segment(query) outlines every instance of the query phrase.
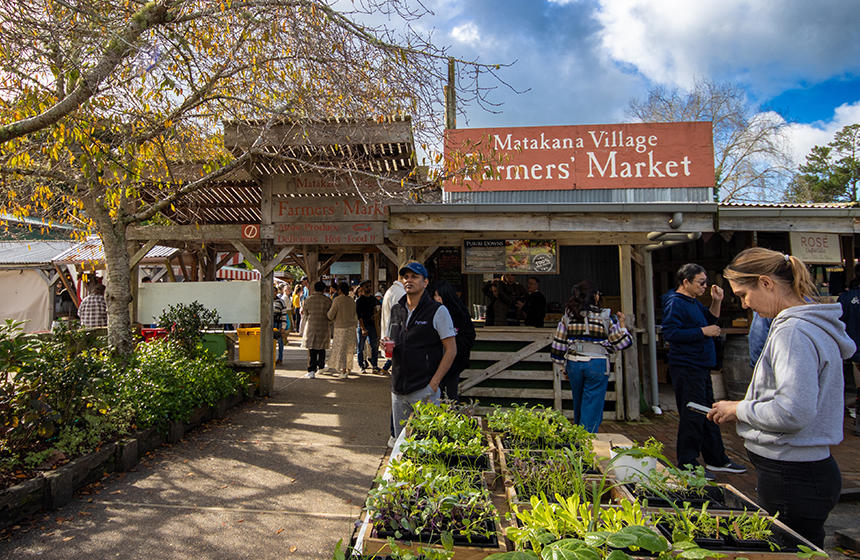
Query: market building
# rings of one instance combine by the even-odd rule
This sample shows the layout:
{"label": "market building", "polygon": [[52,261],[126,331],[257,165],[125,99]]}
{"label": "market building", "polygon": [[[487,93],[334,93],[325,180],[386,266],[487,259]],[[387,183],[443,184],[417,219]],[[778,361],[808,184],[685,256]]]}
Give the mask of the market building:
{"label": "market building", "polygon": [[[460,394],[484,405],[538,401],[569,411],[569,393],[563,373],[551,365],[546,349],[573,284],[586,279],[601,290],[606,306],[625,313],[636,336],[635,347],[614,357],[604,417],[614,419],[637,419],[643,406],[659,405],[659,295],[671,288],[674,271],[683,262],[700,262],[718,284],[720,271],[739,250],[756,244],[791,251],[808,262],[823,265],[816,270],[820,284],[846,283],[853,273],[855,229],[860,211],[843,205],[719,205],[714,201],[714,173],[710,123],[665,123],[452,130],[446,140],[446,169],[465,171],[444,184],[440,202],[422,203],[409,199],[401,185],[416,172],[414,139],[408,117],[377,121],[334,120],[318,123],[311,134],[293,122],[263,132],[271,157],[256,158],[251,166],[189,196],[174,206],[173,225],[131,227],[129,239],[138,240],[137,254],[160,243],[200,254],[200,279],[214,281],[216,272],[237,255],[252,264],[262,278],[258,301],[245,305],[236,322],[258,322],[262,328],[261,348],[270,347],[271,284],[274,268],[283,262],[298,265],[312,278],[350,275],[373,280],[375,289],[391,282],[401,264],[413,258],[427,263],[433,277],[447,280],[461,291],[480,328],[471,368],[464,373]],[[537,276],[550,307],[543,327],[481,326],[482,286],[489,278],[508,272],[523,285],[529,276]],[[224,143],[239,154],[261,135],[255,124],[228,125]],[[727,297],[723,312],[730,336],[743,335],[746,313]],[[261,352],[261,391],[270,392],[274,373],[266,352]]]}

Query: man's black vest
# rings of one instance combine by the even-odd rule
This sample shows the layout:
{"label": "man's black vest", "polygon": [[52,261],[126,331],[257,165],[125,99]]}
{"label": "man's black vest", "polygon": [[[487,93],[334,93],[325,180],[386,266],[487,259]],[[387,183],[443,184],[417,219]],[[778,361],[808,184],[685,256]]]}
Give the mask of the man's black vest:
{"label": "man's black vest", "polygon": [[443,354],[443,346],[440,338],[433,325],[433,319],[440,305],[425,291],[407,323],[408,312],[405,295],[391,308],[390,335],[395,342],[392,363],[392,390],[399,394],[409,394],[427,386],[438,368]]}

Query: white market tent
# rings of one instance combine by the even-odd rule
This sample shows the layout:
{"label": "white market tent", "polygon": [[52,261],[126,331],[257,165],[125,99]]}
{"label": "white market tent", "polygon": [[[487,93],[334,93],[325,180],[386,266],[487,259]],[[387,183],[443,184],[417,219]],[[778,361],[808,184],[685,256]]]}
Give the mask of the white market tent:
{"label": "white market tent", "polygon": [[78,244],[74,241],[52,240],[28,240],[26,241],[4,241],[0,243],[0,320],[13,319],[17,321],[25,321],[24,328],[25,332],[35,332],[50,330],[54,312],[54,286],[60,276],[51,261],[58,255]]}

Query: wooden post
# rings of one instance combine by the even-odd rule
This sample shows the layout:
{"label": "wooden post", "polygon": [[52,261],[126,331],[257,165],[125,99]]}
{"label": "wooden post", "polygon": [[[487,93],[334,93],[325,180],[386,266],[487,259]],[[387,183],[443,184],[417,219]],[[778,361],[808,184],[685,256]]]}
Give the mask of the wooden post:
{"label": "wooden post", "polygon": [[273,333],[273,308],[274,296],[273,292],[274,266],[269,266],[275,255],[274,246],[274,229],[264,227],[271,224],[272,216],[272,202],[273,182],[270,176],[261,183],[261,232],[260,247],[261,251],[260,268],[261,277],[260,292],[260,360],[263,365],[261,369],[259,391],[261,396],[271,396],[274,388],[274,371],[275,367],[273,355],[274,338]]}
{"label": "wooden post", "polygon": [[136,243],[131,242],[126,245],[132,262],[129,272],[129,277],[131,300],[129,304],[129,315],[132,326],[138,322],[138,306],[139,284],[139,268],[136,262],[134,262],[134,256],[138,249]]}
{"label": "wooden post", "polygon": [[412,259],[413,251],[413,247],[397,247],[397,264],[398,272],[401,267]]}
{"label": "wooden post", "polygon": [[371,279],[371,262],[369,253],[364,253],[363,256],[362,268],[362,272],[361,279],[362,281]]}
{"label": "wooden post", "polygon": [[189,269],[190,278],[186,279],[186,281],[191,281],[195,282],[199,281],[199,275],[200,265],[198,256],[197,251],[189,251],[192,259],[192,263]]}
{"label": "wooden post", "polygon": [[[629,420],[639,419],[639,397],[640,391],[638,359],[634,343],[633,348],[624,350],[622,354],[622,376],[619,380],[619,372],[616,372],[616,411],[619,418],[624,417]],[[628,329],[633,335],[635,322],[635,314],[633,288],[633,270],[632,245],[619,245],[620,290],[621,294],[621,310],[626,316]]]}
{"label": "wooden post", "polygon": [[842,254],[844,263],[845,285],[846,290],[850,285],[851,281],[855,279],[854,268],[854,250],[854,234],[839,237],[841,240]]}
{"label": "wooden post", "polygon": [[[274,301],[273,286],[274,271],[270,270],[261,277],[260,292],[261,296],[260,305],[260,327],[261,331],[260,342],[260,360],[263,365],[260,375],[260,384],[259,391],[262,396],[271,396],[274,386],[274,373],[273,346],[274,342],[273,329],[273,305]],[[274,254],[273,239],[261,239],[261,262],[266,269]]]}
{"label": "wooden post", "polygon": [[379,289],[378,269],[379,267],[379,253],[373,253],[369,256],[371,256],[371,279],[370,277],[372,283],[371,288],[374,295]]}
{"label": "wooden post", "polygon": [[446,129],[456,129],[456,107],[457,103],[456,92],[456,71],[454,57],[449,57],[448,64],[448,78],[447,83],[443,88],[445,98],[446,120]]}
{"label": "wooden post", "polygon": [[[647,293],[646,288],[644,262],[644,258],[638,251],[633,254],[638,259],[633,267],[634,279],[634,283],[636,296],[634,308],[636,309],[635,322],[627,326],[634,338],[634,345],[636,349],[637,367],[639,364],[639,348],[647,342],[647,337],[653,336],[653,333],[646,332],[642,329],[641,325],[647,325],[646,302]],[[648,375],[643,375],[640,369],[640,392],[645,395],[646,403],[650,406],[654,404],[649,402],[650,398],[650,383]],[[630,402],[628,398],[628,407]]]}
{"label": "wooden post", "polygon": [[311,292],[312,290],[312,285],[320,278],[318,256],[318,248],[306,248],[304,252],[305,270],[311,285]]}
{"label": "wooden post", "polygon": [[164,266],[165,266],[168,277],[171,282],[177,282],[176,278],[170,258],[166,258]]}

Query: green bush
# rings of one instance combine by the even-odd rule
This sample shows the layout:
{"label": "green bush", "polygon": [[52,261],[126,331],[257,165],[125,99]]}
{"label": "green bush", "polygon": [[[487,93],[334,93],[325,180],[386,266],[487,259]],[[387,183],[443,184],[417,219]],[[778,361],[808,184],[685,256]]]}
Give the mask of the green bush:
{"label": "green bush", "polygon": [[190,352],[195,351],[202,340],[203,330],[213,327],[219,323],[220,317],[216,310],[207,309],[197,301],[193,301],[190,305],[181,304],[171,305],[161,315],[158,319],[158,325],[168,331],[168,337],[177,342]]}
{"label": "green bush", "polygon": [[220,399],[236,393],[246,382],[246,375],[234,372],[223,359],[213,357],[200,347],[192,354],[188,353],[183,345],[173,340],[167,339],[140,344],[132,360],[125,369],[117,372],[118,378],[116,382],[119,402],[133,408],[138,427],[164,426],[168,420],[186,420],[194,409],[200,406],[214,404]]}
{"label": "green bush", "polygon": [[219,399],[238,393],[247,381],[247,374],[234,372],[223,358],[213,356],[197,343],[190,352],[183,341],[169,339],[140,344],[131,357],[115,358],[106,348],[103,341],[73,325],[61,328],[46,341],[21,333],[21,323],[8,322],[0,327],[0,486],[9,473],[22,468],[43,468],[88,452],[137,428],[165,427],[170,420],[187,420],[195,408],[215,404]]}

